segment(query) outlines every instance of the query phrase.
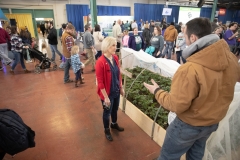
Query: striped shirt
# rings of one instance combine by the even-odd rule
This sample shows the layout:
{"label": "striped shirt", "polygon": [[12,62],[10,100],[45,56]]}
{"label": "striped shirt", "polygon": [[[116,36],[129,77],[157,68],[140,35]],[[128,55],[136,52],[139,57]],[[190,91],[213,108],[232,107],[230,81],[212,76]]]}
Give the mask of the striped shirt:
{"label": "striped shirt", "polygon": [[71,49],[74,44],[74,40],[72,36],[68,36],[69,37],[66,37],[65,41],[66,43],[67,49],[70,53],[71,51]]}
{"label": "striped shirt", "polygon": [[22,39],[18,36],[20,35],[14,34],[11,36],[11,50],[16,52],[20,52],[21,54],[22,50],[22,45],[23,47]]}

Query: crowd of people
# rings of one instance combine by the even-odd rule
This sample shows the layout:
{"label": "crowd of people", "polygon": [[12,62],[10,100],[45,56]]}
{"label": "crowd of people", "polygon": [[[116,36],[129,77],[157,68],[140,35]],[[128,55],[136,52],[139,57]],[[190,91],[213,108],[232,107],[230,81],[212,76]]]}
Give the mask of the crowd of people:
{"label": "crowd of people", "polygon": [[[83,43],[85,52],[88,58],[83,64],[79,55],[79,47],[74,43],[77,36],[75,28],[71,23],[63,24],[60,33],[62,48],[62,54],[57,49],[58,42],[57,33],[52,21],[48,23],[49,31],[47,38],[52,54],[51,60],[55,62],[55,52],[59,55],[63,65],[64,73],[63,80],[64,84],[75,82],[75,87],[78,87],[78,82],[84,84],[82,75],[84,66],[92,64],[92,71],[96,73],[97,93],[100,98],[103,109],[103,124],[105,136],[110,141],[114,140],[109,129],[111,128],[121,132],[125,130],[117,124],[117,113],[120,99],[120,95],[124,95],[120,70],[119,57],[114,53],[118,53],[122,47],[128,47],[136,51],[144,50],[146,53],[158,58],[164,58],[171,59],[171,55],[176,51],[178,63],[186,63],[180,67],[176,72],[172,81],[171,94],[163,90],[152,80],[153,85],[143,84],[150,92],[154,94],[157,101],[167,109],[177,114],[177,118],[174,120],[173,124],[168,127],[166,136],[159,159],[179,159],[182,154],[187,152],[187,157],[191,159],[200,159],[203,155],[206,142],[211,133],[217,129],[219,121],[226,115],[229,105],[233,97],[233,91],[235,83],[240,80],[240,67],[234,54],[233,54],[239,41],[239,27],[237,23],[233,22],[226,28],[215,20],[212,24],[207,18],[196,18],[185,24],[180,23],[177,25],[172,22],[168,25],[165,20],[147,23],[141,20],[140,26],[135,20],[130,26],[127,21],[124,25],[121,20],[117,20],[114,24],[113,29],[113,36],[104,37],[99,24],[95,25],[94,30],[90,24],[84,25]],[[15,26],[13,26],[6,31],[0,27],[0,55],[3,61],[7,65],[11,65],[10,73],[14,74],[14,70],[19,60],[25,73],[29,73],[24,63],[23,52],[28,55],[28,48],[33,47],[34,41],[26,27],[22,27],[19,35]],[[8,45],[14,55],[14,60],[7,57]],[[75,75],[75,81],[71,79],[69,72],[71,66]],[[138,34],[139,29],[143,29],[142,35]],[[131,29],[134,33],[129,36]],[[190,63],[185,62],[187,57]],[[110,125],[110,115],[112,121]],[[235,53],[239,54],[239,50]]]}
{"label": "crowd of people", "polygon": [[[177,57],[177,62],[181,64],[187,62],[182,56],[182,51],[187,47],[186,44],[185,39],[183,35],[185,27],[185,24],[182,23],[176,24],[172,22],[169,24],[168,25],[165,18],[160,22],[159,20],[155,21],[151,20],[150,23],[147,21],[143,22],[142,18],[138,24],[136,21],[128,23],[127,20],[125,24],[119,20],[114,22],[113,33],[118,32],[118,35],[114,34],[112,35],[118,39],[118,49],[122,43],[121,47],[128,47],[133,49],[137,51],[141,50],[141,49],[157,58],[162,58],[166,57],[168,59],[172,59],[171,55],[176,53]],[[219,23],[217,19],[213,19],[215,20],[211,23],[212,33],[218,35],[220,39],[225,39],[229,46],[231,51],[237,56],[240,54],[240,25],[235,22],[225,25],[220,21]],[[129,37],[129,31],[133,31],[133,35]],[[139,30],[142,31],[142,35],[138,33]],[[123,34],[120,36],[120,28]],[[122,35],[122,40],[123,41],[119,40]],[[116,32],[116,28],[118,29]]]}

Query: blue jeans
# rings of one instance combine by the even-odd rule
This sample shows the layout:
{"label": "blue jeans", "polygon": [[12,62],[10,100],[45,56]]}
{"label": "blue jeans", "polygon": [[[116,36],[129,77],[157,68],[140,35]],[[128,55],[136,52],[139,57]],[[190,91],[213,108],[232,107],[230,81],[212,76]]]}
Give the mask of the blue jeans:
{"label": "blue jeans", "polygon": [[[103,108],[104,112],[103,110],[103,120],[104,128],[109,128],[109,118],[111,114],[111,116],[112,122],[115,123],[117,122],[117,112],[119,107],[120,95],[115,98],[109,98],[111,103],[110,109],[107,109],[109,110]],[[101,99],[102,105],[103,105],[104,100],[103,102]]]}
{"label": "blue jeans", "polygon": [[78,70],[75,74],[75,79],[76,81],[80,80],[81,74],[80,70]]}
{"label": "blue jeans", "polygon": [[67,82],[68,81],[70,77],[69,72],[71,65],[71,59],[66,59],[64,69],[64,82]]}
{"label": "blue jeans", "polygon": [[55,61],[55,51],[60,57],[61,58],[62,58],[62,54],[58,51],[57,46],[58,45],[54,45],[48,44],[50,45],[51,53],[52,51],[52,56],[51,60],[54,61]]}
{"label": "blue jeans", "polygon": [[182,50],[176,52],[177,56],[177,61],[180,65],[181,64],[180,60],[180,56],[181,58],[183,63],[186,63],[186,61],[182,56]]}
{"label": "blue jeans", "polygon": [[0,45],[0,57],[3,61],[6,65],[7,64],[13,61],[8,57],[8,47],[7,43],[3,43],[1,44]]}
{"label": "blue jeans", "polygon": [[174,121],[170,124],[167,130],[163,146],[162,146],[160,155],[157,160],[180,160],[180,158],[185,152],[186,154],[186,159],[189,160],[202,160],[202,158],[204,154],[206,142],[212,132],[216,131],[218,127],[218,123],[210,126],[204,126],[200,127],[192,126],[182,121],[177,117],[176,117]]}
{"label": "blue jeans", "polygon": [[23,54],[15,51],[12,51],[13,54],[15,59],[12,65],[11,69],[14,70],[18,62],[20,61],[22,67],[25,71],[26,68],[24,63]]}
{"label": "blue jeans", "polygon": [[171,59],[171,55],[174,43],[175,42],[166,41],[166,46],[163,53],[163,58],[167,53],[167,59]]}

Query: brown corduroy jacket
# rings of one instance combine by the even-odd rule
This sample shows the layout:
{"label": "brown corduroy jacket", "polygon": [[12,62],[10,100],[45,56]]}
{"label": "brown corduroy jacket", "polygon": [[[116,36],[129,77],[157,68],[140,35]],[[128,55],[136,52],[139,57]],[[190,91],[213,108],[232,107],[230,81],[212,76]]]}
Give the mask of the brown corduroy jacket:
{"label": "brown corduroy jacket", "polygon": [[211,45],[199,51],[188,58],[186,63],[180,67],[175,74],[173,78],[171,88],[171,92],[169,93],[161,89],[156,92],[155,97],[158,102],[165,108],[176,113],[179,118],[184,122],[193,126],[208,126],[219,123],[225,116],[228,110],[230,104],[233,99],[234,93],[234,88],[236,83],[240,78],[240,67],[234,54],[230,52],[228,44],[224,40],[220,40]]}
{"label": "brown corduroy jacket", "polygon": [[63,54],[66,58],[70,58],[71,56],[71,50],[68,49],[72,47],[73,45],[74,47],[74,40],[72,36],[72,34],[71,36],[68,32],[64,32],[61,38],[62,40]]}

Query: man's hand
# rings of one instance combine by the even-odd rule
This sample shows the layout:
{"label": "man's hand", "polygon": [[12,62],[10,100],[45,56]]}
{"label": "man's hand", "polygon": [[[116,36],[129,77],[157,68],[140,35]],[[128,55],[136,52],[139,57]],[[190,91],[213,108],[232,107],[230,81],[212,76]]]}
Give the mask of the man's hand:
{"label": "man's hand", "polygon": [[178,44],[176,47],[177,48],[179,48]]}
{"label": "man's hand", "polygon": [[150,91],[150,93],[154,94],[154,92],[158,87],[159,89],[159,86],[152,78],[151,81],[153,85],[148,84],[144,82],[144,86]]}

